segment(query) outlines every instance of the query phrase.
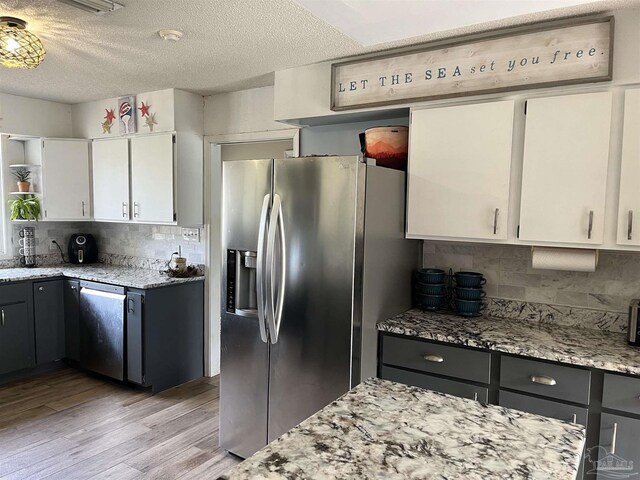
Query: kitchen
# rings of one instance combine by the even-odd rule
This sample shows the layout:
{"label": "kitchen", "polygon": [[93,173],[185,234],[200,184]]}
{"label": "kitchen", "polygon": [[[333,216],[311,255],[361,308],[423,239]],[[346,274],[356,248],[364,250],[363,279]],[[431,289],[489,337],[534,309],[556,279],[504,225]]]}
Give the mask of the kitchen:
{"label": "kitchen", "polygon": [[[636,2],[584,4],[502,20],[476,17],[473,26],[425,36],[425,26],[406,23],[397,35],[360,28],[354,40],[323,20],[328,2],[256,2],[232,2],[236,29],[251,30],[249,21],[303,21],[309,51],[274,60],[266,75],[233,72],[235,85],[214,67],[199,87],[193,73],[98,80],[101,72],[58,46],[52,19],[80,18],[110,36],[112,23],[133,36],[132,18],[144,23],[145,42],[160,42],[137,52],[157,62],[181,57],[187,71],[216,63],[187,59],[196,47],[222,64],[235,53],[213,49],[192,10],[172,11],[182,21],[167,25],[160,12],[130,3],[99,16],[60,2],[42,2],[31,10],[8,4],[1,15],[23,16],[48,50],[38,69],[1,69],[0,102],[5,255],[0,272],[0,305],[24,320],[5,343],[0,403],[13,407],[0,415],[1,478],[218,478],[330,478],[432,478],[444,470],[453,478],[587,478],[609,478],[615,467],[631,479],[636,461],[638,354],[627,342],[629,303],[638,296],[639,271],[633,228],[636,193],[639,62],[637,56],[639,11]],[[450,80],[492,62],[457,59],[452,37],[468,46],[487,38],[508,43],[503,59],[521,58],[517,35],[543,35],[554,28],[571,48],[548,46],[539,58],[557,70],[520,76],[517,70],[539,65],[495,61],[496,73],[518,74],[517,83],[498,92],[465,83],[466,95],[449,97]],[[409,128],[407,188],[402,170],[362,163],[361,132],[390,125]],[[387,58],[419,57],[428,48],[440,48],[429,68],[397,70],[382,84],[400,98],[373,89],[373,80],[351,91],[347,79],[379,79]],[[24,196],[39,199],[39,222],[8,222],[18,168],[29,169],[31,186]],[[110,307],[117,311],[116,353],[100,351],[92,325],[107,325]],[[456,315],[466,304],[452,295],[486,295],[467,318]],[[97,47],[101,59],[128,73],[131,56],[115,59]],[[418,268],[444,271],[436,282],[412,280]],[[482,272],[484,285],[462,286],[464,271]],[[64,61],[77,60],[81,80],[64,75]],[[596,68],[587,57],[593,48],[610,56]],[[431,18],[422,2],[413,2],[414,18]],[[340,38],[328,55],[319,38]],[[595,29],[571,41],[572,28]],[[86,255],[97,263],[66,264]],[[157,31],[178,25],[185,35],[168,32]],[[264,40],[275,49],[281,36]],[[396,444],[409,445],[381,456]],[[349,73],[367,67],[367,75]],[[495,446],[490,456],[482,444]]]}

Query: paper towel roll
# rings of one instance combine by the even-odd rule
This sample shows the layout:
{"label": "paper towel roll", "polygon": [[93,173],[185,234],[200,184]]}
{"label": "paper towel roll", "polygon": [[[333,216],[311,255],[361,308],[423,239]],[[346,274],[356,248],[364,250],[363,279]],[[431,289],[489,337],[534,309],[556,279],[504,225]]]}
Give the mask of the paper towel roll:
{"label": "paper towel roll", "polygon": [[533,247],[532,258],[532,269],[563,270],[585,272],[594,272],[598,262],[598,250],[543,247]]}

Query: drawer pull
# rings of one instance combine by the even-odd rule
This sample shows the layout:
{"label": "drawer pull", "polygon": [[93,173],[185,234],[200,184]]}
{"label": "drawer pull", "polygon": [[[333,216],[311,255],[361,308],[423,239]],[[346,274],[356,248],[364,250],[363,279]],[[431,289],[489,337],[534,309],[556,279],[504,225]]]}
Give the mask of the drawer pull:
{"label": "drawer pull", "polygon": [[572,417],[571,423],[576,424],[577,422],[577,414],[573,414]]}
{"label": "drawer pull", "polygon": [[476,392],[474,392],[473,399],[474,401],[478,401],[478,393]]}
{"label": "drawer pull", "polygon": [[437,363],[442,363],[444,360],[442,356],[435,354],[427,354],[422,358],[427,361]]}
{"label": "drawer pull", "polygon": [[548,386],[555,386],[557,383],[555,379],[551,377],[539,375],[532,375],[530,378],[533,383],[535,383]]}
{"label": "drawer pull", "polygon": [[615,454],[617,435],[618,424],[614,423],[613,426],[612,438],[610,454]]}
{"label": "drawer pull", "polygon": [[1,311],[1,326],[4,327],[5,325],[5,312],[3,308]]}

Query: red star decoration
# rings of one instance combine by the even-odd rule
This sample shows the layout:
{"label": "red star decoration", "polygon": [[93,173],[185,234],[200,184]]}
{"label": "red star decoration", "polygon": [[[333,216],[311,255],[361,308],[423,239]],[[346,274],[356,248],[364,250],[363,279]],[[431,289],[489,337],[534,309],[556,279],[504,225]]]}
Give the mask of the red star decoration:
{"label": "red star decoration", "polygon": [[142,102],[141,103],[141,107],[139,107],[140,112],[141,110],[141,115],[144,117],[149,115],[149,111],[150,105],[145,105],[144,101]]}
{"label": "red star decoration", "polygon": [[104,117],[110,125],[114,120],[115,118],[115,114],[113,109],[105,109],[106,113],[106,116]]}

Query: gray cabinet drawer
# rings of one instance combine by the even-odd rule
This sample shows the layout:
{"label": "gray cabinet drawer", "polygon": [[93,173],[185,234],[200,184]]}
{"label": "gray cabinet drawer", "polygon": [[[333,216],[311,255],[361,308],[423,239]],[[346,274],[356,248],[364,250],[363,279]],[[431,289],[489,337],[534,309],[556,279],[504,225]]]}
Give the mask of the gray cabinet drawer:
{"label": "gray cabinet drawer", "polygon": [[391,365],[463,379],[484,383],[490,383],[490,353],[478,351],[457,347],[399,337],[383,336],[382,362],[387,365]]}
{"label": "gray cabinet drawer", "polygon": [[587,425],[588,409],[586,408],[577,407],[551,400],[546,400],[506,391],[500,391],[499,398],[499,405],[505,407],[553,418],[565,421],[578,423],[585,426]]}
{"label": "gray cabinet drawer", "polygon": [[484,403],[488,403],[488,389],[465,383],[436,377],[430,375],[411,372],[387,366],[383,366],[381,370],[381,378],[405,384],[469,399],[475,399]]}
{"label": "gray cabinet drawer", "polygon": [[[500,386],[516,390],[587,405],[589,404],[590,381],[591,371],[581,369],[532,360],[522,359],[503,355],[501,362]],[[552,380],[555,384],[551,385],[534,382],[539,381]]]}
{"label": "gray cabinet drawer", "polygon": [[25,302],[27,301],[28,293],[28,287],[27,283],[20,283],[18,284],[0,285],[0,305],[5,305],[14,303]]}
{"label": "gray cabinet drawer", "polygon": [[635,378],[611,374],[604,374],[603,408],[604,407],[640,415],[640,378]]}
{"label": "gray cabinet drawer", "polygon": [[[598,480],[609,480],[613,478],[624,479],[637,478],[638,466],[640,462],[640,420],[603,413],[601,418],[601,422],[599,446],[587,450],[587,471],[598,468]],[[598,455],[599,464],[594,464],[594,455]]]}

